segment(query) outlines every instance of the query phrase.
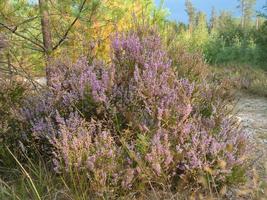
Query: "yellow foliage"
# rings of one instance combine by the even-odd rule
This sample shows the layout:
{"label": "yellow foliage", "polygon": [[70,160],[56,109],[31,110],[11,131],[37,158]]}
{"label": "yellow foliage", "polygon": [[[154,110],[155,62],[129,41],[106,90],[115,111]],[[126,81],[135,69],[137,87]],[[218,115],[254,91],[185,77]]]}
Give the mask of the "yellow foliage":
{"label": "yellow foliage", "polygon": [[[149,19],[151,11],[154,5],[152,0],[114,0],[112,1],[101,1],[101,4],[97,11],[91,16],[91,12],[85,14],[84,19],[90,19],[90,25],[82,20],[78,20],[74,27],[72,32],[67,41],[65,47],[67,48],[62,48],[54,55],[59,55],[63,52],[68,54],[71,58],[75,60],[78,56],[83,55],[87,55],[93,52],[90,52],[90,44],[93,43],[94,49],[94,54],[98,57],[100,57],[107,60],[109,58],[110,48],[110,39],[116,31],[120,32],[121,31],[129,30],[133,25],[133,20],[135,19],[139,21],[145,17]],[[66,17],[66,21],[71,22],[71,20]]]}

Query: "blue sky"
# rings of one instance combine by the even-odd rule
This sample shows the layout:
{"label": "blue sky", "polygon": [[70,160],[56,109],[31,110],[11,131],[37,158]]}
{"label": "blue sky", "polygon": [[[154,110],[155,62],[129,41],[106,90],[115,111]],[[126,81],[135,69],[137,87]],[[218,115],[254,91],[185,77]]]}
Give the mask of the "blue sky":
{"label": "blue sky", "polygon": [[[237,0],[192,0],[192,2],[197,9],[201,11],[203,11],[208,14],[209,17],[211,10],[212,6],[214,6],[218,12],[222,10],[227,10],[232,12],[234,16],[239,16],[240,14],[237,8],[238,2]],[[170,14],[169,18],[174,20],[183,22],[187,23],[188,19],[187,15],[185,11],[185,0],[165,0],[165,2],[164,6],[169,9],[170,13]],[[266,1],[267,0],[257,0],[256,10],[260,10],[262,8]],[[155,0],[156,3],[159,4],[160,0]]]}

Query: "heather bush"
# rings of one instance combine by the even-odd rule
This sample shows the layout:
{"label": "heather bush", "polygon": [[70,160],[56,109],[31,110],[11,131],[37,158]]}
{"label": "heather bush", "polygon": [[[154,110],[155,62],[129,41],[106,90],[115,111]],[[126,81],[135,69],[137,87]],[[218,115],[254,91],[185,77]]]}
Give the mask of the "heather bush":
{"label": "heather bush", "polygon": [[[8,153],[6,149],[7,147],[13,149],[14,154],[18,154],[21,149],[17,147],[19,147],[22,145],[21,140],[21,124],[19,118],[18,119],[19,114],[19,110],[23,99],[28,93],[26,84],[14,80],[12,81],[2,78],[4,79],[0,79],[0,86],[1,84],[0,91],[0,163],[1,167],[6,168],[10,168],[8,167],[14,166],[14,162]],[[1,170],[0,174],[4,176],[7,174],[3,174]]]}
{"label": "heather bush", "polygon": [[28,132],[29,148],[35,147],[52,162],[55,172],[67,177],[77,184],[81,180],[86,181],[79,188],[90,187],[85,190],[93,196],[114,198],[118,195],[127,195],[134,191],[138,195],[151,190],[164,191],[168,190],[174,192],[180,189],[188,188],[189,193],[195,191],[201,191],[208,192],[220,190],[226,185],[236,184],[234,177],[238,173],[242,177],[243,167],[245,160],[246,141],[245,137],[234,120],[227,115],[227,103],[222,96],[227,97],[228,93],[224,82],[213,84],[206,82],[194,81],[194,77],[187,80],[186,75],[179,76],[161,40],[154,30],[146,32],[138,32],[118,33],[113,37],[110,65],[100,61],[94,61],[90,63],[84,58],[79,59],[74,65],[67,61],[58,63],[51,81],[53,85],[42,95],[37,95],[26,100],[22,113],[22,117],[27,125],[23,128]]}
{"label": "heather bush", "polygon": [[0,119],[0,140],[7,145],[11,144],[15,146],[17,145],[16,138],[19,136],[17,135],[19,128],[19,122],[17,116],[19,113],[19,108],[22,102],[22,99],[26,96],[27,92],[26,88],[27,86],[26,84],[19,82],[15,81],[11,81],[3,79],[0,79],[0,85],[1,83],[0,92],[0,114],[1,112]]}

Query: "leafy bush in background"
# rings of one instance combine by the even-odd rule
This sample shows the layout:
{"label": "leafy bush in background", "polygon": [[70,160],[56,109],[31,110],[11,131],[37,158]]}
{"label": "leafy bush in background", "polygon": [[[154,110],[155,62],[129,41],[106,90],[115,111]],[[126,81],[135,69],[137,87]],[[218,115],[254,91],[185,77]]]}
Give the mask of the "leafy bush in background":
{"label": "leafy bush in background", "polygon": [[249,64],[258,65],[262,64],[261,57],[260,53],[261,51],[260,47],[258,46],[256,42],[256,38],[253,36],[241,36],[237,35],[233,36],[234,37],[230,39],[229,40],[229,34],[226,39],[222,34],[222,36],[218,35],[210,38],[209,42],[207,42],[205,47],[204,49],[204,53],[206,58],[209,62],[214,64],[225,63],[235,63],[240,64],[245,63]]}
{"label": "leafy bush in background", "polygon": [[245,161],[244,155],[246,147],[246,139],[234,120],[227,115],[227,100],[228,94],[225,82],[216,85],[205,82],[190,81],[185,78],[179,78],[160,38],[154,30],[146,32],[140,31],[123,33],[115,35],[112,44],[111,64],[106,64],[100,61],[89,63],[83,58],[79,59],[77,63],[59,62],[53,77],[51,88],[42,95],[38,95],[28,99],[25,103],[22,113],[29,142],[24,144],[30,150],[34,146],[53,163],[55,172],[63,174],[69,184],[91,195],[102,196],[127,195],[134,191],[139,195],[150,190],[165,191],[176,191],[185,187],[194,190],[201,190],[205,193],[221,189],[226,185],[234,184],[236,175],[243,177],[243,172],[242,168]]}
{"label": "leafy bush in background", "polygon": [[[256,41],[260,49],[260,54],[261,62],[266,62],[267,58],[267,52],[266,54],[267,48],[267,21],[265,21],[263,25],[260,29],[257,36],[257,40]],[[267,69],[266,65],[265,67],[265,71]]]}
{"label": "leafy bush in background", "polygon": [[182,47],[185,52],[196,53],[196,52],[203,55],[208,63],[214,65],[230,64],[258,66],[266,70],[266,20],[262,18],[258,17],[257,22],[251,21],[248,26],[242,27],[240,24],[239,20],[235,18],[228,13],[222,12],[219,17],[214,15],[214,26],[208,24],[205,18],[205,14],[200,12],[196,18],[194,28],[180,26],[174,23],[167,23],[166,27],[167,31],[163,33],[163,36],[167,38],[167,44],[177,51],[182,48],[177,49],[172,47]]}

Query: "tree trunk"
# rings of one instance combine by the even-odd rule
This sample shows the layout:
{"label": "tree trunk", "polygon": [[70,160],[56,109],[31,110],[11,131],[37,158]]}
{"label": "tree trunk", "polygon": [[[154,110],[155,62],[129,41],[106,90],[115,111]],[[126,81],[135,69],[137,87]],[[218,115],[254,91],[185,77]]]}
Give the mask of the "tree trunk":
{"label": "tree trunk", "polygon": [[256,29],[258,32],[259,28],[259,17],[256,17]]}
{"label": "tree trunk", "polygon": [[245,25],[245,2],[246,1],[242,0],[240,2],[241,17],[241,28],[243,29]]}
{"label": "tree trunk", "polygon": [[45,50],[46,67],[46,71],[47,85],[51,85],[51,81],[52,69],[52,57],[51,52],[52,54],[52,41],[50,25],[48,9],[48,5],[47,0],[39,0],[39,7],[41,19],[41,23],[43,39],[43,43]]}

